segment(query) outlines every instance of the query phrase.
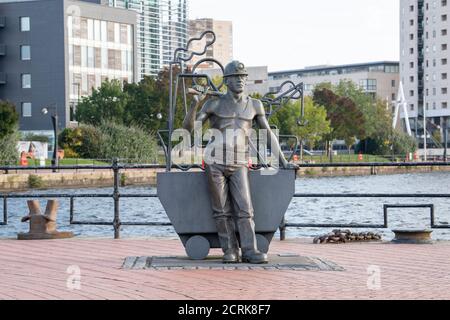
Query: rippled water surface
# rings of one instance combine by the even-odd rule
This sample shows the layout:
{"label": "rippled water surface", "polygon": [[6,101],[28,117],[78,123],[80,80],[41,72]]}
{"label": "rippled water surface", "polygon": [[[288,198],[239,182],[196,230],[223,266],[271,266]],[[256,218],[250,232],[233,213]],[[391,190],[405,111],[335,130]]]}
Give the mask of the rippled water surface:
{"label": "rippled water surface", "polygon": [[[436,223],[448,225],[450,221],[450,198],[427,199],[417,198],[400,199],[356,198],[294,198],[286,215],[287,222],[321,224],[338,223],[383,224],[383,204],[435,204]],[[315,193],[412,193],[416,194],[441,193],[450,194],[450,173],[428,173],[384,176],[348,177],[301,179],[296,180],[296,193]],[[154,198],[148,199],[130,198],[132,199],[121,199],[120,211],[123,222],[150,221],[167,222],[167,217],[158,199]],[[92,221],[111,221],[113,217],[113,199],[75,199],[75,220]],[[402,228],[430,228],[429,209],[389,209],[389,229]],[[109,226],[89,226],[69,225],[69,199],[61,199],[58,219],[59,231],[73,231],[77,236],[90,237],[113,237],[113,229]],[[15,237],[18,232],[27,232],[29,224],[20,222],[21,217],[27,215],[28,211],[25,199],[8,199],[8,226],[0,226],[0,238]],[[121,233],[121,237],[177,237],[172,227],[133,227],[123,226]],[[327,233],[328,229],[306,228],[299,229],[289,228],[286,237],[309,237]],[[78,190],[72,189],[39,191],[39,193],[111,193],[113,188],[99,188]],[[148,187],[121,187],[121,193],[156,193],[156,189]],[[433,239],[450,240],[450,230],[434,230]],[[393,235],[390,230],[376,230],[383,234],[385,239],[390,239]],[[0,212],[3,212],[3,203],[0,203]],[[45,201],[41,200],[41,207],[45,207]]]}

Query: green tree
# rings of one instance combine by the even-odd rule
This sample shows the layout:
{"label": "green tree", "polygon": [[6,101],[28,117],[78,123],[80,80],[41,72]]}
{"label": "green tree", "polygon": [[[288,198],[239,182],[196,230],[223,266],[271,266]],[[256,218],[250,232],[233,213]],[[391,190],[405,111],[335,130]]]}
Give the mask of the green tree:
{"label": "green tree", "polygon": [[77,107],[76,120],[82,123],[97,125],[104,121],[112,121],[120,123],[127,123],[126,113],[126,109],[129,97],[122,89],[122,83],[118,80],[105,80],[98,89],[94,89],[91,96],[83,98]]}
{"label": "green tree", "polygon": [[16,111],[15,107],[12,103],[5,101],[0,101],[0,139],[4,138],[9,135],[13,134],[16,130],[18,125],[19,117],[18,113]]}
{"label": "green tree", "polygon": [[377,134],[381,128],[386,128],[386,126],[391,121],[389,112],[387,112],[385,103],[379,99],[376,98],[372,95],[367,93],[352,81],[342,80],[332,89],[336,94],[342,97],[346,97],[352,100],[359,111],[363,114],[364,122],[364,134],[358,137],[360,139],[364,139],[368,137],[372,137]]}
{"label": "green tree", "polygon": [[336,139],[343,139],[349,149],[355,142],[357,138],[361,138],[365,136],[365,123],[364,114],[358,108],[352,98],[339,96],[331,90],[326,88],[315,89],[313,99],[316,104],[324,106],[327,111],[327,118],[330,122],[331,129],[330,134],[328,134],[326,138],[330,142]]}

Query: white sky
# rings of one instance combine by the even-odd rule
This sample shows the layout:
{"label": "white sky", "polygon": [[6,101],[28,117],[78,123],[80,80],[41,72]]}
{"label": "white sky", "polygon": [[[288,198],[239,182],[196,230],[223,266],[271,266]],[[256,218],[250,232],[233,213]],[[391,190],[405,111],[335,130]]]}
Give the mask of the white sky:
{"label": "white sky", "polygon": [[301,68],[308,66],[328,64],[347,64],[388,60],[399,61],[399,0],[189,0],[189,15],[191,19],[200,18],[211,18],[219,20],[232,20],[234,30],[234,58],[240,60],[249,66],[259,66],[268,65],[270,71],[276,71]]}

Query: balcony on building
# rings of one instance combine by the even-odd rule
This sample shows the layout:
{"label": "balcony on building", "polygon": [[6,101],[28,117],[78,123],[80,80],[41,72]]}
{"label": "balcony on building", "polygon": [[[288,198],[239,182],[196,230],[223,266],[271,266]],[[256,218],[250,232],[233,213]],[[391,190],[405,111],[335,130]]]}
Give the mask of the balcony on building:
{"label": "balcony on building", "polygon": [[6,84],[6,73],[2,72],[0,72],[0,85],[5,84]]}

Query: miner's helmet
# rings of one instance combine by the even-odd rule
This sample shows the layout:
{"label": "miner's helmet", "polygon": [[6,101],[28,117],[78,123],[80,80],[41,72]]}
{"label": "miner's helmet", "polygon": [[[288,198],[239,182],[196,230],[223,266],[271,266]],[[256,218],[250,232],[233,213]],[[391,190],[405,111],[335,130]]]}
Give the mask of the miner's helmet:
{"label": "miner's helmet", "polygon": [[248,76],[248,73],[246,68],[244,64],[238,61],[233,61],[226,65],[224,72],[224,77],[238,76],[245,75],[243,76]]}

